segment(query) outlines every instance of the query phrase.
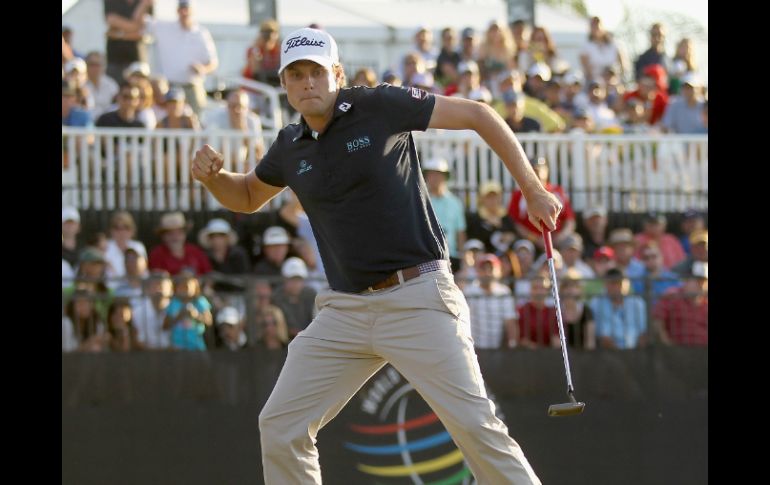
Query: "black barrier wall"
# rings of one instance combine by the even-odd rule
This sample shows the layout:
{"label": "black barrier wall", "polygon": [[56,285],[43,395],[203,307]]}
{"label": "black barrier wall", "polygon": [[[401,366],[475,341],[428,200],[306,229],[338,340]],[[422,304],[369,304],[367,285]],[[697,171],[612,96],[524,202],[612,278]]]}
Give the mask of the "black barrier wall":
{"label": "black barrier wall", "polygon": [[[174,352],[62,356],[62,484],[263,484],[257,418],[283,364],[284,353],[260,350],[236,353],[216,352],[200,353]],[[583,416],[550,419],[546,414],[547,405],[566,401],[564,370],[559,351],[478,351],[486,386],[512,436],[518,441],[545,485],[616,484],[707,484],[708,406],[707,349],[661,348],[646,350],[575,352],[570,353],[578,399],[587,403]],[[319,433],[318,442],[325,485],[470,484],[472,479],[457,449],[433,413],[402,377],[388,366],[370,380],[337,417]]]}

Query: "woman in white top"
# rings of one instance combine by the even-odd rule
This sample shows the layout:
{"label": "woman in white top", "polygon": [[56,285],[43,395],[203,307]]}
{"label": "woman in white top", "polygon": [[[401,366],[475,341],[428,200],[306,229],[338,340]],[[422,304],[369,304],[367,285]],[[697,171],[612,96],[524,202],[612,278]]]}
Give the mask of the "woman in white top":
{"label": "woman in white top", "polygon": [[592,17],[590,21],[590,31],[588,41],[581,51],[580,58],[586,80],[588,82],[601,80],[602,74],[607,67],[614,66],[618,66],[619,70],[618,74],[622,80],[626,71],[626,63],[618,47],[614,41],[611,34],[605,30],[599,17]]}
{"label": "woman in white top", "polygon": [[136,233],[136,225],[131,214],[125,211],[119,211],[114,213],[111,219],[109,232],[110,236],[105,253],[105,258],[108,264],[107,273],[109,287],[114,288],[120,283],[120,279],[124,277],[126,273],[125,262],[125,250],[129,248],[134,250],[146,260],[147,256],[147,252],[143,243],[133,239]]}

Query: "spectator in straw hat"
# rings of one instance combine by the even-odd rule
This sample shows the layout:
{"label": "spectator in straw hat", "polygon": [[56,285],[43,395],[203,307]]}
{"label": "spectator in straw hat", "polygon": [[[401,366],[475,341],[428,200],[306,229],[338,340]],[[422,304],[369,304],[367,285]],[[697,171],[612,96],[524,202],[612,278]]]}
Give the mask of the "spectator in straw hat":
{"label": "spectator in straw hat", "polygon": [[[237,245],[238,239],[237,235],[228,222],[220,218],[210,219],[206,226],[198,233],[198,241],[200,245],[206,252],[214,272],[218,275],[244,275],[249,273],[249,262],[247,253],[241,246]],[[213,286],[215,292],[225,291],[229,292],[243,290],[242,286],[225,280],[215,282]]]}
{"label": "spectator in straw hat", "polygon": [[582,255],[584,247],[582,238],[579,234],[575,233],[563,239],[559,247],[564,263],[560,276],[564,275],[568,271],[573,271],[581,278],[587,279],[594,278],[595,274],[593,270],[586,262],[582,260]]}
{"label": "spectator in straw hat", "polygon": [[635,279],[641,277],[644,273],[644,265],[638,258],[634,256],[635,240],[632,231],[627,228],[618,228],[613,230],[610,234],[608,242],[611,249],[613,250],[615,259],[615,266],[619,269],[629,278]]}
{"label": "spectator in straw hat", "polygon": [[195,244],[187,242],[186,237],[189,227],[182,212],[171,212],[163,215],[156,231],[163,242],[151,250],[149,261],[149,266],[151,270],[161,269],[169,272],[172,276],[177,274],[185,268],[191,269],[197,275],[205,274],[211,271],[211,264],[205,252]]}
{"label": "spectator in straw hat", "polygon": [[441,157],[433,157],[422,162],[422,169],[432,205],[439,223],[446,235],[452,270],[456,274],[460,269],[460,251],[466,241],[466,223],[463,204],[458,197],[449,190],[447,182],[450,175],[449,164],[447,160]]}
{"label": "spectator in straw hat", "polygon": [[478,239],[483,243],[486,252],[491,253],[508,250],[515,237],[513,222],[510,218],[502,202],[503,191],[502,187],[497,181],[489,180],[482,184],[479,190],[479,203],[477,211],[467,214],[467,238],[472,239]]}

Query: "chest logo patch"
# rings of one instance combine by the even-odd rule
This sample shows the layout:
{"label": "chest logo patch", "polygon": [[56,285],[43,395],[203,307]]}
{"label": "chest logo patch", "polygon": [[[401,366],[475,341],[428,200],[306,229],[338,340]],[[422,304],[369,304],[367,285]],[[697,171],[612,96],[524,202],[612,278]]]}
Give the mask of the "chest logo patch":
{"label": "chest logo patch", "polygon": [[301,175],[311,170],[314,167],[305,160],[301,160],[299,164],[299,168],[297,172],[297,175]]}

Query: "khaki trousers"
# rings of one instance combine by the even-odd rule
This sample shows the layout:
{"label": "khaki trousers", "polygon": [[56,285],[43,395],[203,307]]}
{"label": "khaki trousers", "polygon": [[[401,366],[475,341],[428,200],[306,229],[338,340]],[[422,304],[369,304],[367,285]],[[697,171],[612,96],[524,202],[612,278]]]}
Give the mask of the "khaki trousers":
{"label": "khaki trousers", "polygon": [[463,454],[479,485],[541,484],[516,441],[508,435],[507,426],[494,415],[494,404],[488,399],[471,338],[468,305],[449,271],[437,271],[424,274],[397,286],[364,294],[352,294],[323,289],[315,299],[319,311],[313,322],[290,343],[287,359],[275,386],[259,417],[264,478],[267,485],[322,484],[316,442],[317,432],[338,414],[341,409],[372,375],[388,362],[405,377],[435,412]]}

